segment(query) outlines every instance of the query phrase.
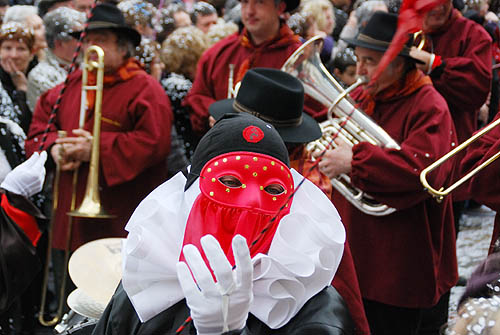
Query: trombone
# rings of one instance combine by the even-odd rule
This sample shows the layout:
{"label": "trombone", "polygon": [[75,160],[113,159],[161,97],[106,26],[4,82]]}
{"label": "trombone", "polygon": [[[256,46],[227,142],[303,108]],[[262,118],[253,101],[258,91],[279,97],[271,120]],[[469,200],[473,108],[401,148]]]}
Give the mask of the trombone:
{"label": "trombone", "polygon": [[[44,269],[41,299],[41,305],[38,317],[39,322],[44,326],[55,326],[61,319],[63,311],[67,277],[67,268],[69,260],[72,232],[72,217],[99,218],[111,218],[114,216],[107,213],[103,208],[101,204],[98,189],[99,150],[100,140],[101,115],[104,69],[104,52],[99,46],[91,46],[85,51],[82,66],[82,86],[79,124],[79,128],[83,129],[85,121],[86,108],[86,94],[88,90],[96,90],[96,95],[94,109],[94,118],[92,142],[91,155],[89,165],[89,171],[84,199],[78,209],[75,209],[77,184],[78,178],[78,169],[73,172],[71,201],[67,231],[64,258],[63,276],[59,293],[58,308],[55,316],[50,320],[44,319],[46,299],[48,284],[49,264],[51,260],[51,247],[53,236],[53,225],[58,205],[58,187],[60,175],[60,169],[57,165],[54,181],[53,202],[48,238],[48,244],[45,264]],[[97,70],[97,78],[95,86],[88,85],[88,71]],[[90,61],[89,56],[93,53],[97,55],[97,61]],[[66,136],[66,132],[60,131],[58,136],[62,137]]]}
{"label": "trombone", "polygon": [[468,139],[423,170],[420,174],[420,180],[425,190],[435,198],[437,202],[441,202],[447,195],[471,178],[480,171],[489,165],[499,157],[500,157],[500,152],[498,152],[483,163],[475,168],[460,179],[458,180],[446,189],[442,187],[438,190],[432,187],[427,180],[427,175],[446,161],[461,151],[495,127],[500,124],[500,118],[499,118],[482,129]]}

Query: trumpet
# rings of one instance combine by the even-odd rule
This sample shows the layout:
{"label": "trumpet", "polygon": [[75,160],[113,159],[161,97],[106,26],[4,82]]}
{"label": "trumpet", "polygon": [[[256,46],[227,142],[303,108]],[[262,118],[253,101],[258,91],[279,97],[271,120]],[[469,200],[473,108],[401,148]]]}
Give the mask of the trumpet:
{"label": "trumpet", "polygon": [[420,180],[425,190],[435,198],[437,202],[440,202],[454,190],[460,186],[490,164],[500,157],[500,152],[498,152],[451,185],[446,189],[442,188],[436,189],[430,185],[427,179],[428,174],[461,151],[467,148],[471,144],[500,124],[500,118],[492,122],[449,152],[420,172]]}
{"label": "trumpet", "polygon": [[236,83],[236,85],[234,85],[234,64],[230,63],[229,66],[228,86],[227,99],[230,99],[235,98],[238,92],[241,82]]}
{"label": "trumpet", "polygon": [[[320,152],[324,150],[330,145],[336,145],[331,140],[332,136],[338,136],[352,146],[362,141],[366,141],[379,146],[399,150],[400,146],[379,126],[366,114],[356,109],[347,96],[352,89],[366,82],[364,79],[360,79],[351,87],[345,91],[341,86],[328,72],[320,60],[320,53],[323,43],[323,37],[315,36],[307,41],[288,58],[281,70],[295,76],[303,83],[306,94],[328,107],[328,120],[320,124],[324,137],[307,145],[308,150]],[[369,195],[352,185],[350,178],[346,173],[332,179],[332,186],[359,210],[366,214],[376,216],[382,216],[392,214],[396,209],[377,202]]]}
{"label": "trumpet", "polygon": [[[86,103],[86,94],[87,90],[96,90],[96,96],[94,110],[94,117],[92,145],[88,176],[86,189],[83,201],[79,208],[75,210],[77,184],[78,178],[78,169],[73,172],[71,201],[67,231],[64,258],[64,262],[63,275],[59,292],[58,308],[54,317],[47,321],[44,316],[48,284],[49,264],[51,260],[51,245],[53,237],[53,222],[58,206],[58,188],[60,173],[59,167],[57,165],[54,181],[53,202],[51,220],[48,237],[48,245],[44,270],[41,297],[41,305],[38,317],[39,322],[45,326],[55,326],[61,319],[64,306],[64,301],[67,279],[67,269],[69,260],[72,232],[72,217],[101,218],[113,218],[101,206],[98,188],[99,149],[100,139],[101,113],[104,69],[104,52],[99,46],[91,46],[85,51],[82,66],[82,96],[80,108],[79,128],[82,129],[85,121]],[[97,70],[97,81],[95,86],[88,86],[88,71]],[[89,56],[94,52],[97,56],[97,61],[89,61]],[[66,132],[60,131],[58,136],[62,137],[66,136]]]}

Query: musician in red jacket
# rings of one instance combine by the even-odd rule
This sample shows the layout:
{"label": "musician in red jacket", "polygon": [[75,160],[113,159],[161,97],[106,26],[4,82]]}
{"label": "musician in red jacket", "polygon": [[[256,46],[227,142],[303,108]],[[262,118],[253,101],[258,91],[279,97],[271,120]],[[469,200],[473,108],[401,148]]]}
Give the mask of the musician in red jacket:
{"label": "musician in red jacket", "polygon": [[[341,140],[337,140],[337,148],[327,151],[319,164],[321,171],[332,179],[342,173],[350,175],[353,185],[370,195],[377,201],[397,210],[386,216],[372,216],[363,213],[340,194],[334,194],[334,202],[344,222],[358,277],[365,309],[372,334],[417,335],[422,311],[435,305],[454,285],[458,277],[455,249],[455,235],[451,199],[438,203],[425,192],[419,180],[420,171],[452,148],[456,141],[453,123],[445,100],[433,87],[430,79],[414,66],[416,61],[409,54],[409,43],[400,53],[383,72],[375,84],[356,89],[352,95],[362,109],[400,145],[400,149],[388,149],[364,141],[351,147]],[[355,40],[348,41],[356,46],[357,74],[370,79],[394,35],[397,25],[397,15],[377,11]],[[432,182],[441,185],[449,182],[451,163],[432,175]]]}
{"label": "musician in red jacket", "polygon": [[[499,213],[500,211],[500,199],[498,191],[500,190],[500,178],[498,178],[498,172],[500,168],[500,161],[498,159],[473,176],[467,184],[468,195],[473,199],[481,203],[486,205]],[[467,148],[465,156],[461,162],[461,171],[460,176],[464,176],[468,172],[482,164],[500,151],[500,127],[497,126],[474,142]],[[493,250],[500,236],[500,215],[496,214],[489,253],[493,252]],[[494,121],[500,119],[500,113],[495,116]]]}
{"label": "musician in red jacket", "polygon": [[292,32],[286,23],[279,17],[285,12],[293,11],[299,4],[300,0],[241,0],[241,17],[244,27],[242,31],[229,36],[216,44],[204,53],[198,64],[196,78],[191,89],[184,102],[192,108],[190,117],[194,131],[202,135],[209,129],[208,120],[209,115],[208,108],[213,102],[228,98],[228,92],[241,80],[248,69],[257,67],[280,68],[291,54],[299,47],[301,43],[297,35]]}
{"label": "musician in red jacket", "polygon": [[[116,6],[107,3],[95,6],[88,28],[88,32],[83,42],[85,48],[96,44],[104,50],[104,77],[100,142],[99,183],[102,206],[115,216],[111,219],[77,218],[73,222],[71,251],[87,242],[104,237],[126,237],[124,226],[136,207],[147,194],[166,179],[167,171],[165,161],[170,149],[170,134],[172,115],[169,102],[160,84],[143,70],[139,63],[129,53],[140,41],[140,33],[126,25],[122,14]],[[83,129],[79,129],[79,110],[81,98],[82,72],[78,70],[70,75],[55,120],[50,126],[46,143],[50,150],[52,161],[60,165],[61,171],[58,208],[54,224],[54,236],[53,247],[60,250],[65,249],[69,212],[71,202],[73,170],[79,169],[75,203],[80,204],[84,196],[91,152],[94,119],[95,91],[90,90],[86,92],[87,111]],[[37,150],[40,145],[54,105],[57,101],[61,86],[57,86],[41,96],[35,109],[26,145],[26,151],[28,155]],[[67,138],[58,138],[58,130],[67,130]],[[95,71],[88,71],[89,83],[96,78]]]}

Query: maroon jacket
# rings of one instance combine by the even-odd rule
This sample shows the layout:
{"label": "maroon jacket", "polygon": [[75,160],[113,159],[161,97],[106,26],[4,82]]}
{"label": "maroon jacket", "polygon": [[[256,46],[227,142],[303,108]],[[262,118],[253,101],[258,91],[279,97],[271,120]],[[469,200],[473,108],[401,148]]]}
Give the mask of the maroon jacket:
{"label": "maroon jacket", "polygon": [[[433,70],[431,78],[436,89],[446,100],[453,119],[457,134],[458,142],[461,143],[472,135],[477,129],[477,118],[479,109],[485,102],[490,90],[492,75],[492,45],[490,37],[483,27],[469,19],[464,18],[457,10],[453,9],[450,19],[445,26],[438,31],[425,35],[428,40],[426,49],[442,57],[443,65]],[[461,189],[453,193],[454,200],[463,200],[467,198],[466,194]],[[456,172],[458,169],[458,163],[464,155],[457,155],[457,165]]]}
{"label": "maroon jacket", "polygon": [[[453,124],[445,101],[431,85],[426,85],[405,97],[396,97],[376,104],[372,118],[401,145],[401,150],[386,149],[364,142],[354,145],[351,177],[353,185],[373,196],[376,200],[398,209],[391,215],[379,217],[363,214],[336,192],[333,199],[345,225],[363,298],[401,307],[418,308],[430,307],[436,304],[440,297],[454,285],[458,277],[455,249],[455,235],[451,199],[447,198],[440,205],[424,191],[419,179],[420,171],[443,154],[449,151],[456,140]],[[431,175],[431,184],[442,185],[450,181],[450,165]],[[358,98],[362,90],[358,89],[352,95],[354,99]]]}
{"label": "maroon jacket", "polygon": [[245,47],[240,43],[240,33],[235,33],[220,41],[204,53],[198,64],[196,78],[190,91],[186,97],[185,104],[191,107],[192,111],[190,116],[193,130],[201,135],[205,133],[208,129],[208,107],[215,101],[226,99],[228,95],[229,69],[229,64],[234,64],[233,86],[237,81],[237,75],[241,66],[244,61],[252,56],[256,53],[262,53],[250,67],[280,68],[288,58],[300,45],[299,39],[290,39],[288,43],[271,44],[267,44],[263,47],[255,47],[251,48]]}
{"label": "maroon jacket", "polygon": [[[467,182],[468,188],[468,193],[471,198],[483,204],[500,213],[500,179],[498,173],[500,169],[500,160],[497,159],[478,173]],[[480,165],[487,160],[500,151],[500,127],[497,126],[471,144],[467,149],[466,154],[461,163],[461,176],[463,176],[472,169]],[[496,214],[490,249],[490,254],[492,251],[491,247],[500,236],[500,214]],[[495,120],[500,119],[500,113],[496,115]]]}
{"label": "maroon jacket", "polygon": [[462,17],[458,11],[454,9],[447,28],[437,32],[425,35],[429,40],[426,48],[437,55],[441,56],[444,63],[443,69],[437,68],[431,73],[431,78],[436,89],[446,100],[454,121],[457,133],[457,137],[460,143],[469,137],[477,128],[477,112],[484,103],[490,90],[492,75],[492,57],[491,38],[483,27],[471,20]]}
{"label": "maroon jacket", "polygon": [[[166,180],[166,158],[170,148],[170,134],[172,115],[169,102],[162,88],[158,82],[144,72],[135,76],[128,80],[104,85],[100,144],[99,185],[101,189],[100,194],[103,207],[116,216],[114,219],[74,219],[73,227],[72,250],[87,242],[103,237],[124,237],[128,234],[123,228],[139,202],[157,186]],[[78,128],[79,110],[81,95],[81,71],[76,71],[71,76],[61,103],[60,110],[49,132],[46,147],[52,145],[57,137],[57,130],[67,130],[70,137],[72,130]],[[41,96],[35,109],[26,145],[27,157],[37,150],[51,111],[62,86],[58,85]],[[59,189],[59,202],[55,222],[53,247],[63,250],[65,240],[72,189],[72,172],[62,172],[60,180]],[[80,205],[85,189],[88,171],[88,162],[79,168],[78,176],[77,199],[76,203]],[[84,128],[92,132],[94,120],[93,114],[87,117]]]}

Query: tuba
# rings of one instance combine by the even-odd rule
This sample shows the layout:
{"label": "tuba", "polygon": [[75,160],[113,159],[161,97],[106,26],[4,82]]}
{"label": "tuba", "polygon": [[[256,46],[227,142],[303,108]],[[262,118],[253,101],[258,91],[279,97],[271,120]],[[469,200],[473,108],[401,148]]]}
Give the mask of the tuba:
{"label": "tuba", "polygon": [[[86,90],[96,90],[96,98],[94,108],[94,121],[93,128],[92,145],[88,176],[86,189],[83,201],[79,208],[75,209],[76,193],[76,189],[78,177],[78,170],[73,171],[71,204],[70,208],[68,226],[65,245],[63,277],[61,279],[61,286],[59,292],[58,306],[56,314],[52,319],[45,319],[45,309],[48,286],[49,266],[51,259],[51,248],[53,236],[53,225],[58,205],[58,186],[60,175],[60,169],[57,165],[54,181],[52,214],[50,222],[48,238],[48,244],[44,269],[41,296],[40,310],[38,316],[39,322],[44,326],[55,326],[61,319],[64,307],[64,299],[67,281],[67,269],[69,260],[72,231],[72,217],[101,218],[113,218],[101,206],[98,188],[99,149],[100,137],[101,113],[104,67],[104,52],[99,46],[90,46],[85,52],[82,67],[82,99],[80,109],[79,129],[83,128],[85,119],[86,105]],[[88,71],[97,70],[97,82],[95,86],[91,86],[87,85],[87,79]],[[97,56],[97,61],[90,61],[89,56],[94,52]],[[67,136],[65,131],[59,131],[59,137]]]}
{"label": "tuba", "polygon": [[[330,145],[335,146],[331,138],[337,136],[352,146],[360,142],[367,142],[381,147],[399,150],[401,146],[368,116],[355,108],[353,104],[347,96],[353,89],[367,82],[363,77],[346,90],[330,75],[320,60],[320,53],[323,43],[323,37],[315,36],[307,41],[290,56],[281,69],[286,72],[296,77],[303,83],[305,93],[328,108],[328,119],[320,124],[323,134],[322,138],[308,144],[306,148],[309,152],[318,153],[327,149]],[[333,187],[339,192],[353,205],[363,213],[375,216],[383,216],[393,213],[395,209],[380,203],[363,191],[353,186],[349,176],[342,174],[331,180]]]}

